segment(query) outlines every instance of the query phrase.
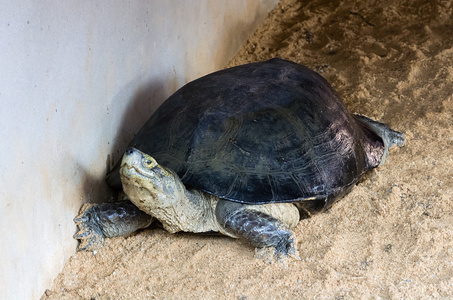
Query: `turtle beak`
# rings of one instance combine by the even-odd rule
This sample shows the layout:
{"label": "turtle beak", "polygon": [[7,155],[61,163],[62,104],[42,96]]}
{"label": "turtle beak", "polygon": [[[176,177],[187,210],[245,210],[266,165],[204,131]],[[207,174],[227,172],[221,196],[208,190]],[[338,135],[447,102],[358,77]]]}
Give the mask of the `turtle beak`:
{"label": "turtle beak", "polygon": [[134,154],[135,152],[139,152],[138,150],[132,147],[128,147],[130,148],[127,148],[124,154],[125,155],[130,156]]}
{"label": "turtle beak", "polygon": [[143,153],[140,151],[134,148],[130,147],[131,148],[126,149],[125,153],[124,153],[121,165],[122,168],[126,166],[126,165],[130,168],[134,166],[134,165],[137,166],[141,164],[142,156],[143,158]]}

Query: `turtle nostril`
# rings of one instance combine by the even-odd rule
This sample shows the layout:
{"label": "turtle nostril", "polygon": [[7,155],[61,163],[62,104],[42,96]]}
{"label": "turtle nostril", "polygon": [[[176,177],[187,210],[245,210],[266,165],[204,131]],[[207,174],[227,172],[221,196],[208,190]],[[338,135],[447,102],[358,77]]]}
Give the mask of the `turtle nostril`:
{"label": "turtle nostril", "polygon": [[126,148],[125,154],[128,155],[132,155],[134,152],[134,148],[128,148],[127,150]]}

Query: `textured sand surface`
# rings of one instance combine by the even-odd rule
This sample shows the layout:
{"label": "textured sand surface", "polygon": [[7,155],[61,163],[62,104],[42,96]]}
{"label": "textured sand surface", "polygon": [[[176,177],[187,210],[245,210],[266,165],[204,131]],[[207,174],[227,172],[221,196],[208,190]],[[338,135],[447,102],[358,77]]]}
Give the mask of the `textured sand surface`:
{"label": "textured sand surface", "polygon": [[392,150],[386,164],[367,175],[346,197],[326,213],[301,221],[296,229],[301,260],[289,260],[286,266],[279,263],[269,264],[255,257],[253,249],[242,242],[225,237],[188,234],[170,234],[160,229],[146,230],[127,238],[113,238],[95,255],[87,252],[74,254],[42,299],[282,299],[360,299],[431,299],[453,297],[453,14],[452,1],[325,1],[321,0],[305,1],[283,0],[273,11],[229,66],[267,59],[277,56],[304,64],[320,72],[337,90],[351,112],[363,114],[388,124],[406,134],[406,147]]}

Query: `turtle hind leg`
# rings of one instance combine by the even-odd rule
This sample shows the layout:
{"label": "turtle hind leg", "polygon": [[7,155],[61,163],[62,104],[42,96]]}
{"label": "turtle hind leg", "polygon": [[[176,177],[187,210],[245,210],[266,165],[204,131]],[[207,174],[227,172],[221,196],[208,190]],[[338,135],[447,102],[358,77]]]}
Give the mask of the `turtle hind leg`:
{"label": "turtle hind leg", "polygon": [[362,115],[355,114],[356,119],[364,123],[376,133],[380,137],[381,137],[384,143],[384,153],[381,160],[379,165],[383,165],[385,161],[389,154],[389,148],[394,145],[401,147],[405,144],[404,134],[395,130],[394,130],[385,124],[374,120]]}
{"label": "turtle hind leg", "polygon": [[275,249],[275,257],[279,258],[283,256],[294,255],[296,252],[294,233],[289,229],[279,220],[265,213],[249,208],[249,205],[234,202],[226,200],[219,200],[216,209],[216,218],[220,225],[229,235],[249,241],[255,247],[259,249]]}
{"label": "turtle hind leg", "polygon": [[103,247],[105,238],[120,236],[126,236],[139,229],[147,227],[153,222],[154,218],[139,209],[129,201],[118,201],[118,202],[95,204],[87,204],[83,205],[78,216],[74,220],[80,230],[72,237],[81,241],[76,251],[92,251]]}

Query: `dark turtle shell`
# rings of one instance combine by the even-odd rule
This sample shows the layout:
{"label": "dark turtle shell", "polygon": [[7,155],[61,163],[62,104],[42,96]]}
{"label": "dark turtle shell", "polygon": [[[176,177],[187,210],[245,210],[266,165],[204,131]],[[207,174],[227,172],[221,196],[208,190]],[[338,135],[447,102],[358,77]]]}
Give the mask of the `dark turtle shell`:
{"label": "dark turtle shell", "polygon": [[363,173],[377,166],[384,150],[383,141],[368,126],[348,112],[341,100],[327,81],[317,73],[299,64],[276,58],[268,61],[242,65],[213,73],[186,84],[162,104],[138,133],[130,145],[153,156],[159,163],[175,171],[186,185],[215,195],[219,197],[239,202],[253,204],[318,200],[329,203],[358,180]]}

